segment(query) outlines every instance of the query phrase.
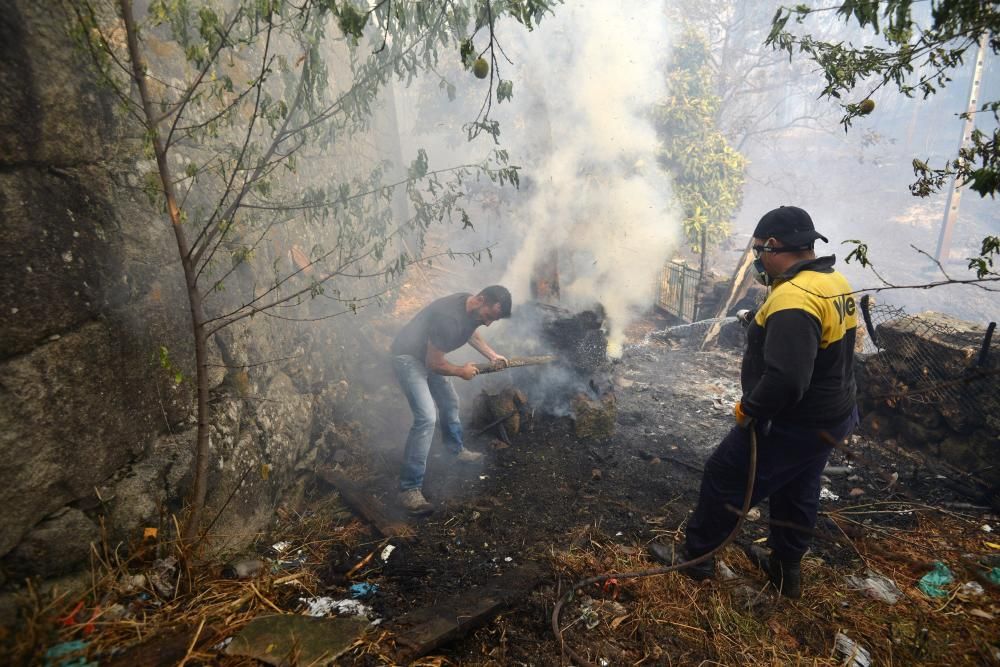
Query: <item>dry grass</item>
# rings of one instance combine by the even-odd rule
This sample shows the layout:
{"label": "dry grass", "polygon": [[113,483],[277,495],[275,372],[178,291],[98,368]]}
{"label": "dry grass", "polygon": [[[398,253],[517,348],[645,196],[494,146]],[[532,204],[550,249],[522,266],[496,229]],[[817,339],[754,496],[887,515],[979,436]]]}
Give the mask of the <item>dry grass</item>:
{"label": "dry grass", "polygon": [[[283,569],[265,560],[265,568],[254,578],[239,580],[222,577],[224,560],[185,558],[174,543],[164,541],[154,547],[158,554],[178,558],[173,595],[164,595],[148,580],[153,553],[144,558],[139,553],[128,561],[106,548],[94,549],[90,586],[82,595],[47,597],[29,588],[23,607],[24,626],[14,638],[10,664],[42,664],[45,649],[60,642],[83,639],[87,644],[86,656],[103,664],[150,639],[162,640],[172,651],[181,650],[177,663],[190,664],[257,665],[257,661],[221,656],[213,647],[226,638],[234,635],[253,618],[262,614],[294,612],[302,606],[298,599],[322,594],[317,572],[333,545],[356,546],[368,538],[368,529],[350,515],[334,493],[308,516],[286,515],[270,539],[291,542],[290,552],[301,551],[305,564],[293,570]],[[367,638],[355,648],[367,652],[377,645]],[[136,585],[132,579],[137,575],[145,575]]]}
{"label": "dry grass", "polygon": [[[1000,596],[994,587],[978,598],[954,594],[960,584],[973,579],[976,568],[962,566],[961,555],[989,553],[979,522],[957,514],[906,503],[872,503],[839,510],[833,517],[845,530],[868,519],[882,521],[893,512],[913,512],[906,529],[868,525],[866,538],[818,549],[828,560],[812,556],[804,561],[805,594],[800,602],[775,596],[739,549],[730,547],[720,556],[739,577],[697,584],[676,573],[621,581],[617,585],[593,586],[565,606],[561,619],[566,643],[596,664],[840,665],[843,659],[833,655],[834,636],[840,631],[870,650],[875,665],[995,664],[996,622],[969,613],[976,610],[1000,617]],[[307,556],[304,567],[293,571],[267,570],[247,581],[221,578],[221,563],[208,561],[177,570],[178,595],[164,598],[147,581],[141,589],[128,589],[129,577],[150,567],[122,561],[113,554],[95,551],[92,583],[75,618],[62,622],[80,599],[48,599],[32,590],[26,604],[28,620],[10,664],[39,663],[43,648],[72,638],[88,641],[88,657],[105,661],[147,641],[161,641],[175,652],[177,664],[253,665],[253,660],[220,655],[213,647],[259,615],[300,610],[299,598],[323,594],[317,572],[334,546],[360,553],[370,546],[368,528],[353,520],[334,494],[309,517],[288,516],[270,540],[285,539]],[[641,545],[621,545],[592,529],[578,534],[568,550],[551,552],[550,563],[562,585],[604,572],[628,572],[652,568]],[[555,637],[537,635],[537,619],[507,613],[476,633],[480,656],[462,664],[507,665],[509,648],[527,638],[538,646],[540,665],[559,652]],[[375,628],[357,641],[342,663],[393,664],[396,648],[391,632]],[[904,596],[892,606],[850,589],[843,576],[863,573],[866,566],[896,581]],[[936,558],[947,562],[958,578],[949,598],[930,599],[914,587]],[[132,604],[133,617],[110,618],[107,614],[115,603]],[[456,664],[441,656],[428,656],[413,664],[434,667]],[[172,545],[160,544],[161,554]]]}
{"label": "dry grass", "polygon": [[[834,566],[813,555],[803,562],[804,598],[793,602],[775,595],[739,548],[728,547],[721,557],[738,575],[737,579],[698,584],[676,573],[621,581],[617,591],[594,586],[565,607],[560,621],[567,644],[595,664],[613,664],[842,665],[843,657],[833,656],[834,636],[840,631],[869,650],[874,665],[973,665],[996,664],[997,623],[969,613],[974,610],[1000,616],[1000,594],[988,586],[984,596],[965,597],[956,593],[960,584],[975,579],[974,568],[961,564],[960,555],[988,553],[979,524],[947,512],[894,505],[917,513],[917,527],[906,531],[883,529],[853,544],[868,567],[894,580],[904,595],[894,606],[872,599],[846,585],[844,576],[863,573],[866,565]],[[637,547],[626,547],[595,535],[587,545],[554,555],[553,564],[565,580],[577,581],[605,571],[626,572],[654,568]],[[957,576],[950,598],[929,598],[914,587],[936,558],[947,562]],[[865,516],[861,512],[887,511],[885,507],[860,506],[844,510],[835,518],[839,524]],[[586,630],[585,606],[595,611],[597,626]]]}

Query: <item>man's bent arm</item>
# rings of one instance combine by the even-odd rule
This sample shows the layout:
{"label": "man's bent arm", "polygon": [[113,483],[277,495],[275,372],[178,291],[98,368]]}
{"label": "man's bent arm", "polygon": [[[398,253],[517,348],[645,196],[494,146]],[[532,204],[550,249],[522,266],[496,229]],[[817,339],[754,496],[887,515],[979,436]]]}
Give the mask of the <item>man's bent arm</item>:
{"label": "man's bent arm", "polygon": [[428,341],[425,360],[425,364],[428,370],[436,374],[448,376],[462,377],[464,367],[453,364],[446,359],[443,352]]}
{"label": "man's bent arm", "polygon": [[802,397],[809,387],[821,337],[820,323],[813,315],[801,309],[788,309],[770,315],[766,323],[766,336],[764,348],[765,371],[753,390],[742,401],[742,408],[747,415],[760,419],[770,419],[784,409],[796,404]]}
{"label": "man's bent arm", "polygon": [[467,343],[483,355],[488,360],[492,363],[499,359],[505,359],[491,348],[477,330],[469,338]]}

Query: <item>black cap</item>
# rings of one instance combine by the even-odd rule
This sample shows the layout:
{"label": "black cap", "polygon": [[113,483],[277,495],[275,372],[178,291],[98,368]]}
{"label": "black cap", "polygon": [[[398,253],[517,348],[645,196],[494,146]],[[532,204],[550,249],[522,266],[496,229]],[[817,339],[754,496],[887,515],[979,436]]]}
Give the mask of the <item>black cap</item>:
{"label": "black cap", "polygon": [[794,206],[782,206],[766,213],[759,221],[753,233],[753,238],[764,239],[773,237],[789,247],[802,247],[811,246],[816,239],[821,239],[828,243],[827,238],[816,231],[812,219],[806,211]]}

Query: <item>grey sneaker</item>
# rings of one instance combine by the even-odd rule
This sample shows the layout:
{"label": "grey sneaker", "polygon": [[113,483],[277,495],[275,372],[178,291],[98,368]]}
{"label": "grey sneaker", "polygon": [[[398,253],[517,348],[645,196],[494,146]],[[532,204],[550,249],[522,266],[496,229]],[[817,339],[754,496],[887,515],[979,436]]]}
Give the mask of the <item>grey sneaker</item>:
{"label": "grey sneaker", "polygon": [[433,505],[427,501],[419,488],[415,488],[402,491],[398,494],[398,500],[401,506],[413,514],[421,515],[433,512]]}
{"label": "grey sneaker", "polygon": [[464,448],[455,456],[458,462],[472,464],[481,462],[484,456],[481,452],[474,452]]}

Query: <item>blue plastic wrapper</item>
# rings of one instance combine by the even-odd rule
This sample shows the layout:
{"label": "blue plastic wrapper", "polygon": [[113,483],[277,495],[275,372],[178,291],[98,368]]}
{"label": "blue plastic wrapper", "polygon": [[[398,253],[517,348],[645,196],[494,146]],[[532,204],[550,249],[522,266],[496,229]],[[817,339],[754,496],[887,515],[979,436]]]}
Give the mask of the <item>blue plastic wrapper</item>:
{"label": "blue plastic wrapper", "polygon": [[929,596],[934,597],[945,597],[949,594],[942,587],[954,582],[954,576],[948,568],[943,562],[936,561],[932,571],[922,577],[917,586],[917,588]]}
{"label": "blue plastic wrapper", "polygon": [[351,585],[350,590],[351,594],[354,599],[362,599],[374,594],[378,589],[378,585],[362,582]]}
{"label": "blue plastic wrapper", "polygon": [[51,647],[46,651],[45,658],[45,667],[97,667],[97,663],[86,660],[85,653],[88,645],[87,642],[78,640],[61,643]]}

